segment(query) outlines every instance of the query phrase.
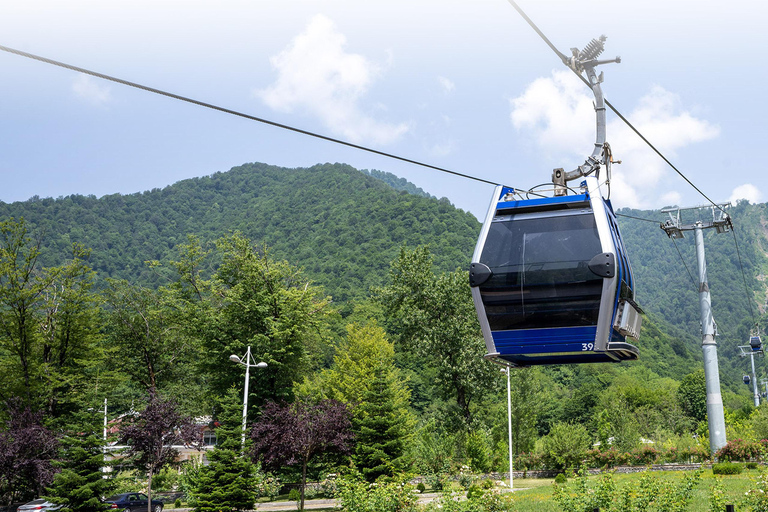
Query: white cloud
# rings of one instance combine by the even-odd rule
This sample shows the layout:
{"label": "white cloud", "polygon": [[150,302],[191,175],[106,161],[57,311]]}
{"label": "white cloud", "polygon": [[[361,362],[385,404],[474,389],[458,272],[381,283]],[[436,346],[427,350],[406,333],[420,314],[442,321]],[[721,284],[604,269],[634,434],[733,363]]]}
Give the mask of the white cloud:
{"label": "white cloud", "polygon": [[762,193],[757,187],[751,184],[744,184],[736,187],[733,191],[728,201],[734,203],[741,199],[745,199],[752,203],[759,203],[762,198]]}
{"label": "white cloud", "polygon": [[[571,162],[569,170],[575,168],[591,152],[595,139],[593,97],[578,78],[569,71],[557,71],[549,78],[541,78],[531,83],[522,95],[511,100],[511,121],[518,130],[526,132],[538,146],[562,161],[566,159]],[[628,127],[619,118],[608,121],[607,140],[611,145],[615,159],[622,160],[624,164],[613,166],[611,197],[618,206],[652,208],[673,202],[670,194],[658,189],[661,179],[668,171],[667,165]],[[677,151],[689,145],[719,136],[719,128],[705,120],[694,117],[691,113],[684,110],[677,95],[657,86],[640,100],[634,110],[624,114],[640,132],[668,157],[674,157]]]}
{"label": "white cloud", "polygon": [[442,76],[438,76],[438,81],[443,94],[447,96],[455,90],[455,86],[454,82],[447,78]]}
{"label": "white cloud", "polygon": [[379,144],[391,143],[408,131],[407,123],[392,124],[380,121],[364,111],[361,100],[382,72],[382,67],[368,60],[363,56],[345,51],[346,37],[338,31],[334,23],[324,15],[316,15],[304,30],[281,52],[269,60],[278,73],[278,79],[268,88],[255,91],[255,95],[273,109],[286,112],[302,110],[321,119],[329,129],[353,142],[369,141]]}
{"label": "white cloud", "polygon": [[72,90],[76,96],[96,106],[103,106],[112,100],[110,88],[88,75],[83,74],[79,74],[72,84]]}

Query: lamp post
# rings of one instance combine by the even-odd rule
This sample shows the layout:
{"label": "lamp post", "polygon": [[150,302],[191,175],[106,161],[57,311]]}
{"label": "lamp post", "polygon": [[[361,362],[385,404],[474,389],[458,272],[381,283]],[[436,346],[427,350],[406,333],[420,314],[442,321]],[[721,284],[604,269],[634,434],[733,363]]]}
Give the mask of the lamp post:
{"label": "lamp post", "polygon": [[509,455],[510,489],[513,489],[513,455],[512,432],[511,400],[510,368],[507,367],[501,370],[507,377],[507,393],[508,415],[508,433]]}
{"label": "lamp post", "polygon": [[229,359],[234,362],[246,366],[244,391],[243,406],[242,431],[241,440],[241,449],[244,449],[246,427],[247,409],[249,382],[249,371],[251,367],[260,368],[266,368],[268,363],[262,362],[256,363],[251,354],[251,348],[249,345],[243,358],[241,358],[236,355],[231,355]]}

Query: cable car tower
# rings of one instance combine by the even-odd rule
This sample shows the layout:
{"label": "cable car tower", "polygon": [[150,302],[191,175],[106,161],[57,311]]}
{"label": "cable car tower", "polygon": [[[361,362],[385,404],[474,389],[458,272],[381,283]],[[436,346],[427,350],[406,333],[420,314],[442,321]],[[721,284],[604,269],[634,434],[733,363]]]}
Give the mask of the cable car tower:
{"label": "cable car tower", "polygon": [[[753,386],[753,396],[755,408],[760,405],[760,393],[756,376],[755,364],[754,360],[756,356],[763,356],[764,352],[762,346],[762,342],[758,332],[754,332],[751,336],[749,345],[739,346],[741,358],[749,356],[751,361],[751,379]],[[749,380],[745,375],[745,383],[749,384]]]}
{"label": "cable car tower", "polygon": [[[470,266],[470,285],[490,360],[509,366],[625,361],[638,359],[638,349],[628,342],[638,339],[642,312],[635,302],[634,282],[629,262],[610,201],[602,197],[610,185],[611,149],[606,140],[606,104],[601,88],[603,73],[597,74],[595,67],[621,59],[597,60],[604,49],[605,35],[587,44],[583,50],[571,49],[572,57],[563,56],[563,62],[589,84],[595,97],[596,137],[593,151],[583,164],[568,172],[558,168],[553,171],[551,188],[532,191],[522,191],[500,185],[496,187]],[[568,185],[578,179],[579,185]]]}
{"label": "cable car tower", "polygon": [[[714,453],[727,444],[717,356],[716,327],[712,313],[710,293],[708,284],[703,235],[703,230],[713,228],[719,233],[724,233],[733,229],[732,222],[725,210],[731,203],[724,203],[716,205],[707,205],[684,208],[664,208],[661,213],[667,213],[670,217],[659,226],[673,239],[683,239],[685,231],[694,231],[698,265],[700,310],[703,355],[706,384],[708,422],[711,452]],[[681,212],[692,210],[701,211],[711,210],[712,221],[697,220],[696,223],[684,225],[681,220]]]}

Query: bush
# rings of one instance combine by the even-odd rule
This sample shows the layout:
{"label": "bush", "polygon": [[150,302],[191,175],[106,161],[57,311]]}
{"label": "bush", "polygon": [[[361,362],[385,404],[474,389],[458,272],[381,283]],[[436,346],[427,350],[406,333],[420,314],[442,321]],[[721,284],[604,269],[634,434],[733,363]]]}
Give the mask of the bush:
{"label": "bush", "polygon": [[757,469],[758,467],[758,463],[756,462],[746,462],[745,465],[746,469],[751,470]]}
{"label": "bush", "polygon": [[736,439],[728,442],[725,446],[716,452],[715,456],[720,460],[729,461],[739,461],[760,460],[763,449],[762,442],[752,442],[741,439]]}
{"label": "bush", "polygon": [[554,424],[551,429],[549,434],[543,438],[543,450],[545,459],[549,467],[556,469],[562,469],[577,466],[586,455],[591,439],[585,427],[580,424],[573,424],[560,422]]}
{"label": "bush", "polygon": [[177,509],[182,507],[182,502],[180,498],[177,498],[174,503],[174,508],[176,508]]}
{"label": "bush", "polygon": [[426,491],[426,487],[423,482],[419,482],[416,487],[416,488],[420,493],[424,493]]}
{"label": "bush", "polygon": [[289,501],[294,501],[299,502],[301,499],[301,494],[299,490],[294,488],[289,491],[288,498]]}
{"label": "bush", "polygon": [[416,512],[416,498],[410,486],[398,483],[375,483],[371,484],[359,480],[347,478],[339,481],[338,499],[341,506],[345,512]]}
{"label": "bush", "polygon": [[466,495],[468,500],[476,499],[483,495],[484,493],[482,489],[476,484],[472,484],[469,488]]}
{"label": "bush", "polygon": [[567,483],[567,478],[565,474],[561,473],[560,473],[556,475],[554,482],[557,484],[563,484]]}
{"label": "bush", "polygon": [[732,475],[741,474],[743,470],[743,466],[740,464],[729,462],[721,462],[713,465],[712,469],[714,475]]}
{"label": "bush", "polygon": [[494,482],[489,479],[487,479],[482,482],[481,487],[486,490],[489,490],[494,488],[495,486]]}

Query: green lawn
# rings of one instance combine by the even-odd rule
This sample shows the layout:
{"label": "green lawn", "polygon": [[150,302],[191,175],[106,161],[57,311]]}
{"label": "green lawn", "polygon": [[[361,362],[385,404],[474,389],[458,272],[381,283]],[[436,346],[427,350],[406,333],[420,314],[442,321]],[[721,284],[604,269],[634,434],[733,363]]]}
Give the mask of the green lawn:
{"label": "green lawn", "polygon": [[[516,508],[520,511],[531,512],[559,511],[558,507],[552,498],[552,487],[553,479],[516,479],[514,483],[515,487],[522,490],[514,492]],[[752,479],[757,477],[759,470],[746,470],[740,475],[719,476],[726,490],[727,503],[735,503],[739,511],[738,503],[747,490],[754,487]],[[693,511],[708,511],[710,490],[714,481],[714,476],[711,470],[705,470],[701,481],[694,492],[694,500],[687,509]],[[628,485],[637,486],[643,473],[635,473],[633,474],[614,474],[614,480],[620,489]],[[661,479],[671,479],[679,482],[685,472],[652,472],[653,477]],[[593,476],[588,478],[591,485],[596,482],[597,477]],[[573,485],[574,479],[569,479],[569,486]]]}

